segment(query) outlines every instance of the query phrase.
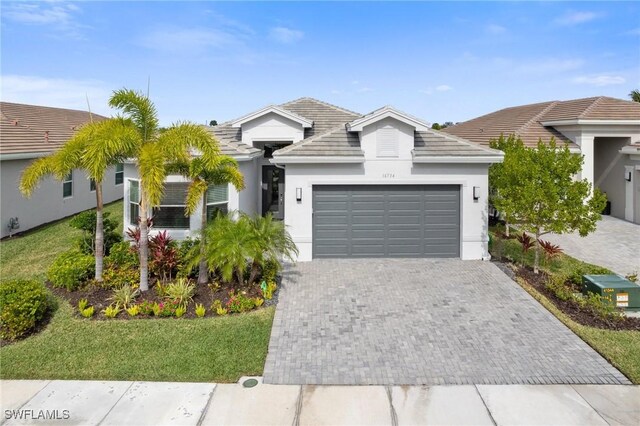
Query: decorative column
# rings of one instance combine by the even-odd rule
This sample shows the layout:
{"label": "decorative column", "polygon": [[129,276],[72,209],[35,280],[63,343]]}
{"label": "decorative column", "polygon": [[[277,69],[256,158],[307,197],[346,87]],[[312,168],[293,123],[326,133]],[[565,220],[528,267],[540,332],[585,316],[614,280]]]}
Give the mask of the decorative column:
{"label": "decorative column", "polygon": [[592,189],[595,181],[594,178],[594,163],[595,159],[594,154],[594,138],[595,137],[591,136],[580,135],[576,137],[575,142],[580,147],[583,157],[583,161],[582,170],[580,176],[581,179],[587,179],[588,182],[592,184]]}

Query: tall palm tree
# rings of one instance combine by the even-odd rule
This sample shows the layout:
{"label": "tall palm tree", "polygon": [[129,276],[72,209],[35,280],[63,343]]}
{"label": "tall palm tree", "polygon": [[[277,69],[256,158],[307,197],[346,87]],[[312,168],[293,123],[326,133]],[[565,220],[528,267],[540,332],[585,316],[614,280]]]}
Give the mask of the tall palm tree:
{"label": "tall palm tree", "polygon": [[122,89],[114,92],[109,101],[110,106],[119,110],[131,123],[137,134],[136,146],[132,155],[135,159],[140,179],[139,201],[140,227],[139,257],[140,261],[140,291],[148,291],[148,229],[147,220],[149,211],[160,204],[164,190],[164,182],[172,162],[188,162],[193,151],[199,151],[201,161],[208,167],[214,168],[220,155],[219,147],[209,132],[202,126],[191,123],[177,123],[166,129],[160,129],[156,108],[147,96],[129,89]]}
{"label": "tall palm tree", "polygon": [[630,99],[635,102],[640,102],[640,90],[636,89],[633,89],[629,94]]}
{"label": "tall palm tree", "polygon": [[61,180],[75,169],[83,169],[95,183],[96,203],[95,264],[95,280],[101,283],[102,279],[104,248],[103,213],[103,201],[102,184],[106,170],[110,167],[123,161],[134,148],[136,135],[129,123],[122,119],[111,119],[84,125],[62,148],[51,155],[36,160],[27,167],[21,176],[20,189],[25,197],[30,197],[41,181],[49,175]]}
{"label": "tall palm tree", "polygon": [[200,205],[201,209],[201,219],[200,256],[198,276],[198,283],[206,284],[208,280],[208,271],[207,262],[204,255],[206,243],[206,234],[204,231],[207,225],[207,192],[209,188],[214,185],[225,185],[231,183],[238,190],[244,189],[244,181],[242,173],[238,170],[238,164],[236,160],[228,156],[220,155],[213,166],[207,164],[199,157],[192,158],[189,162],[180,164],[174,163],[175,170],[191,181],[187,194],[186,201],[186,214],[192,215]]}

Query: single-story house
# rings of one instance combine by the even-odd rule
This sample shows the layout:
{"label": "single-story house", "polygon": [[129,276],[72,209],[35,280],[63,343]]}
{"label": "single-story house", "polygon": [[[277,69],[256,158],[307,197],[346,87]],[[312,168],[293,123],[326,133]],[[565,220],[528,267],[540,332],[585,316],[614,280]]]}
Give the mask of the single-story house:
{"label": "single-story house", "polygon": [[[96,207],[95,189],[93,184],[82,170],[75,170],[62,182],[51,177],[44,179],[29,199],[23,197],[18,188],[21,176],[25,168],[37,158],[50,155],[68,141],[77,129],[90,120],[89,113],[82,111],[5,102],[0,102],[0,180],[1,184],[0,217],[0,238],[20,232]],[[124,165],[119,165],[107,171],[103,184],[105,204],[123,197]],[[93,120],[102,120],[106,118],[93,113]]]}
{"label": "single-story house", "polygon": [[564,101],[553,101],[513,107],[504,109],[443,129],[444,132],[487,146],[491,139],[504,135],[517,134],[527,146],[537,146],[538,140],[548,141],[553,136],[558,142],[568,144],[571,150],[584,156],[584,162],[580,178],[586,179],[606,194],[610,204],[611,216],[640,224],[640,103],[602,96]]}
{"label": "single-story house", "polygon": [[[426,122],[388,106],[364,115],[311,98],[302,98],[279,105],[271,105],[215,127],[208,127],[220,143],[223,152],[237,159],[245,179],[246,189],[240,192],[229,186],[212,187],[208,195],[208,212],[237,210],[253,214],[271,214],[284,221],[300,251],[298,261],[332,257],[455,257],[465,259],[488,259],[488,166],[503,159],[503,153],[433,129]],[[193,236],[199,230],[200,216],[184,217],[184,200],[188,183],[179,176],[168,176],[162,205],[153,211],[154,232],[166,230],[177,239]],[[134,164],[125,165],[125,223],[135,227],[138,214],[138,175]]]}

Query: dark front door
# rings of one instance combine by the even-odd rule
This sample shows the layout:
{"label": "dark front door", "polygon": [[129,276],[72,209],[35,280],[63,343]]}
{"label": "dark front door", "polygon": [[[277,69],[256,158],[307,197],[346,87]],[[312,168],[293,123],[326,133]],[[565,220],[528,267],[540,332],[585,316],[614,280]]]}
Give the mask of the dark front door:
{"label": "dark front door", "polygon": [[262,173],[262,214],[265,215],[270,212],[274,218],[282,220],[284,219],[284,198],[285,170],[273,166],[263,166]]}

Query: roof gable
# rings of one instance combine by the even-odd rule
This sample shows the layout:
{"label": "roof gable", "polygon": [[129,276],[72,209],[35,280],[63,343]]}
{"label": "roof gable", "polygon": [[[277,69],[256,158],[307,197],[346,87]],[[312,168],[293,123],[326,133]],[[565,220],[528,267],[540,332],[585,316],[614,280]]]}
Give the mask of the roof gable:
{"label": "roof gable", "polygon": [[378,109],[347,124],[347,130],[355,132],[362,131],[364,127],[387,118],[392,118],[413,127],[417,131],[424,131],[430,129],[430,125],[427,123],[417,118],[396,109],[390,106],[385,106],[385,107]]}
{"label": "roof gable", "polygon": [[273,113],[281,116],[299,124],[304,128],[309,128],[313,126],[313,121],[299,115],[293,112],[275,105],[271,105],[254,112],[253,112],[228,123],[231,127],[240,127],[246,123],[268,114]]}

